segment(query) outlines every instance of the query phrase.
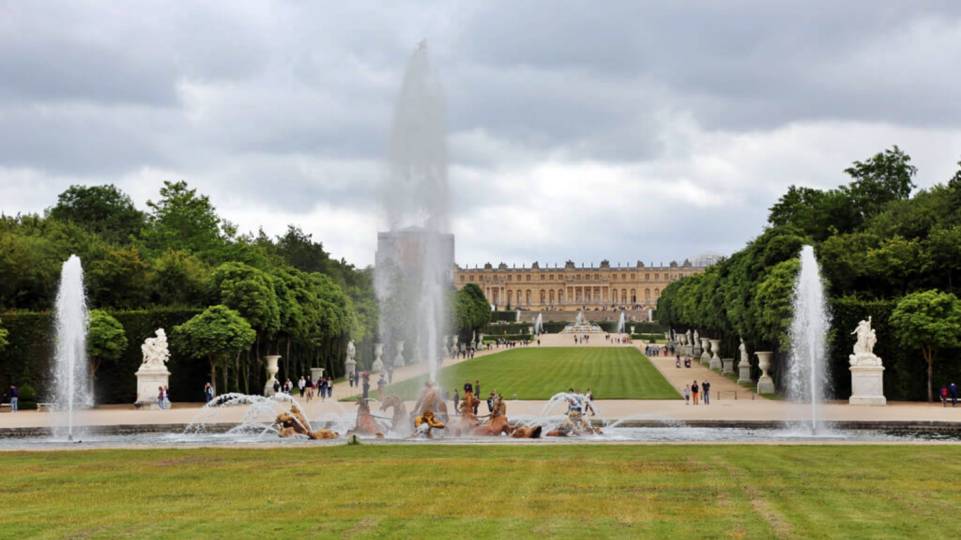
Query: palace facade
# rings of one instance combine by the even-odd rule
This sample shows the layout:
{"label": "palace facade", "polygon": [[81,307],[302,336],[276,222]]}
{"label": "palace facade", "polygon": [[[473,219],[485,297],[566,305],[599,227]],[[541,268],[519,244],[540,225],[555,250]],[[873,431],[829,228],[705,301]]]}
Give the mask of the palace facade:
{"label": "palace facade", "polygon": [[495,267],[488,262],[483,268],[464,268],[454,266],[454,285],[459,289],[469,283],[475,283],[483,290],[487,299],[499,309],[517,309],[543,311],[568,311],[649,310],[654,308],[661,292],[670,283],[684,277],[704,271],[705,266],[696,266],[688,261],[682,263],[672,262],[666,266],[645,266],[640,260],[633,266],[612,266],[606,259],[597,267],[578,266],[568,260],[562,268],[557,265],[542,268],[535,262],[529,267],[509,267],[503,263]]}

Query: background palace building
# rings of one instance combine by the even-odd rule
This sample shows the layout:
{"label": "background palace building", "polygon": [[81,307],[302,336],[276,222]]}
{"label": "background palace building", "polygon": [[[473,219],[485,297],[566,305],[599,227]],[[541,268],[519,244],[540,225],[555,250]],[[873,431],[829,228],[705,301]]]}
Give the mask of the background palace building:
{"label": "background palace building", "polygon": [[[471,282],[480,286],[488,300],[499,310],[515,309],[573,314],[580,310],[614,313],[626,310],[637,316],[643,314],[643,319],[654,308],[662,290],[672,282],[686,276],[702,272],[715,258],[710,256],[698,258],[694,263],[686,260],[682,263],[672,262],[668,265],[648,266],[639,261],[633,266],[612,266],[606,259],[597,267],[576,266],[572,261],[567,261],[564,266],[541,267],[535,262],[529,267],[509,267],[503,263],[495,267],[488,262],[483,268],[462,268],[455,265],[454,282],[458,289]],[[592,319],[607,319],[606,314],[597,314]]]}

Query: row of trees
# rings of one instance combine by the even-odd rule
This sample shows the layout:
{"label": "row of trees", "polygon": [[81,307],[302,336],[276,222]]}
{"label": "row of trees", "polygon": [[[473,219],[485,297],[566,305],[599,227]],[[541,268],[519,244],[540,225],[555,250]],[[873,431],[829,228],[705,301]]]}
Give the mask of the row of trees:
{"label": "row of trees", "polygon": [[[172,330],[174,353],[208,360],[222,390],[248,391],[262,381],[262,369],[256,369],[263,354],[276,353],[285,357],[282,367],[287,374],[302,373],[309,365],[324,366],[334,375],[343,370],[340,359],[347,340],[370,341],[376,333],[377,311],[370,269],[357,269],[342,260],[334,260],[310,235],[291,225],[284,235],[272,238],[263,233],[240,235],[235,226],[220,217],[209,199],[182,182],[164,182],[158,200],[148,202],[146,212],[136,208],[129,197],[114,186],[73,186],[60,195],[56,204],[43,215],[0,216],[0,311],[49,311],[54,303],[61,264],[72,253],[83,260],[88,303],[93,306],[89,338],[92,368],[119,358],[127,348],[123,326],[109,314],[121,310],[189,308],[200,314]],[[16,359],[7,359],[0,375],[9,380],[17,379]],[[8,338],[0,331],[0,345]]]}
{"label": "row of trees", "polygon": [[[846,390],[846,358],[851,346],[844,338],[853,326],[851,317],[862,317],[875,311],[886,335],[916,355],[922,349],[928,364],[928,395],[935,376],[934,359],[937,349],[956,349],[961,341],[961,327],[951,316],[960,286],[957,277],[961,267],[961,170],[946,182],[911,196],[917,171],[907,154],[895,146],[845,170],[851,181],[835,189],[825,190],[792,186],[771,209],[766,229],[744,248],[700,274],[674,282],[664,290],[658,303],[657,317],[664,325],[699,328],[722,338],[722,346],[732,353],[742,335],[752,350],[773,349],[777,354],[774,370],[777,377],[790,346],[788,331],[791,319],[794,283],[799,267],[798,253],[803,244],[814,244],[835,316],[832,334],[832,364],[836,394]],[[885,389],[903,397],[920,397],[911,379],[916,373],[911,366],[896,366],[887,372]],[[952,376],[961,368],[956,358],[944,366],[943,377]],[[898,360],[910,353],[893,349],[884,350]],[[922,314],[933,304],[941,315],[931,317]],[[935,321],[938,329],[924,325],[925,317]]]}

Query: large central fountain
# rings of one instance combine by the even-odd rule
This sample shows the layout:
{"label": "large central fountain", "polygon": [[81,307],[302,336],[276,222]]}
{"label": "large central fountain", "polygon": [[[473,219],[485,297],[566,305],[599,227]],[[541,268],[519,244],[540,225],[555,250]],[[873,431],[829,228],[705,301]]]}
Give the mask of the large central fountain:
{"label": "large central fountain", "polygon": [[379,234],[375,268],[375,285],[380,306],[381,341],[399,351],[387,357],[403,359],[401,341],[407,345],[413,361],[427,361],[431,380],[436,380],[449,318],[447,291],[452,287],[453,237],[449,232],[448,168],[446,138],[445,104],[443,94],[430,68],[426,44],[422,42],[410,58],[396,104],[390,140],[389,170],[381,189],[384,219],[390,231]]}

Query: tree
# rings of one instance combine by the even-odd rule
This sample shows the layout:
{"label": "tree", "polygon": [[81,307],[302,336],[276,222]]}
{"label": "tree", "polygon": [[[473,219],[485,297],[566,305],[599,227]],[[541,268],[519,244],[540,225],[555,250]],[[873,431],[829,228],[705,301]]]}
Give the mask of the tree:
{"label": "tree", "polygon": [[205,296],[210,268],[202,261],[193,255],[181,250],[169,250],[152,261],[153,265],[153,272],[151,273],[150,290],[152,300],[158,304],[184,306],[195,305],[197,301]]}
{"label": "tree", "polygon": [[218,365],[224,365],[231,355],[238,355],[252,345],[256,337],[256,333],[250,325],[240,314],[224,305],[214,305],[180,325],[174,327],[171,341],[178,352],[192,358],[206,358],[209,363],[211,384],[216,385],[216,369]]}
{"label": "tree", "polygon": [[934,289],[912,293],[903,297],[898,303],[891,316],[891,321],[902,344],[906,347],[921,351],[927,365],[928,401],[934,401],[933,384],[933,371],[934,357],[937,350],[956,346],[961,340],[961,301],[955,295]]}
{"label": "tree", "polygon": [[222,230],[226,225],[216,213],[215,209],[207,196],[197,194],[196,189],[190,189],[185,181],[171,182],[166,180],[160,191],[161,198],[158,202],[148,201],[147,205],[151,210],[143,236],[149,248],[161,251],[169,249],[181,249],[198,254],[211,251],[223,246],[225,237]]}
{"label": "tree", "polygon": [[90,231],[97,233],[106,240],[116,243],[126,243],[140,232],[145,222],[145,214],[135,207],[130,197],[113,185],[84,186],[74,185],[59,195],[57,204],[48,211],[48,216],[61,221],[73,222]]}
{"label": "tree", "polygon": [[98,309],[90,310],[89,319],[89,326],[87,338],[87,348],[90,361],[91,379],[95,378],[96,372],[101,365],[103,361],[117,361],[127,349],[128,343],[123,325],[105,311]]}
{"label": "tree", "polygon": [[847,168],[844,172],[853,178],[852,182],[842,189],[850,196],[853,207],[860,215],[862,222],[880,213],[888,202],[907,199],[915,185],[912,179],[917,172],[917,168],[910,164],[912,158],[895,145],[890,149],[875,155],[863,162],[855,161],[851,167]]}

